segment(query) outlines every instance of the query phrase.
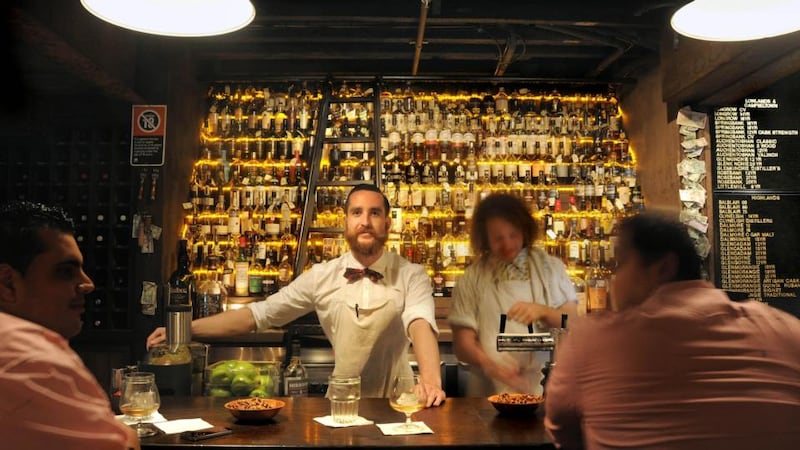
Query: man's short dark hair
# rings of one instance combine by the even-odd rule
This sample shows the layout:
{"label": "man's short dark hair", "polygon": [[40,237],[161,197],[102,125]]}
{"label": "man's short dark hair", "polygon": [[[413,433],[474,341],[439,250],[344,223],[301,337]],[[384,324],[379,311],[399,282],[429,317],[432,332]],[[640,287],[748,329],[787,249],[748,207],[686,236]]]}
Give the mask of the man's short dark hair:
{"label": "man's short dark hair", "polygon": [[47,250],[45,245],[40,238],[39,231],[43,229],[50,229],[74,235],[74,222],[62,208],[28,201],[13,201],[0,206],[0,263],[8,264],[24,275],[31,261],[39,254]]}
{"label": "man's short dark hair", "polygon": [[678,259],[678,270],[674,281],[692,280],[703,279],[702,262],[688,233],[686,226],[678,221],[670,218],[662,213],[647,212],[623,219],[618,225],[619,236],[623,244],[637,252],[644,263],[649,264],[670,253],[674,253]]}
{"label": "man's short dark hair", "polygon": [[347,212],[349,208],[350,198],[353,193],[361,191],[367,191],[374,192],[380,194],[383,198],[384,209],[387,216],[389,215],[390,208],[390,204],[387,197],[385,195],[376,185],[367,183],[362,183],[352,188],[348,194],[344,206],[345,212]]}

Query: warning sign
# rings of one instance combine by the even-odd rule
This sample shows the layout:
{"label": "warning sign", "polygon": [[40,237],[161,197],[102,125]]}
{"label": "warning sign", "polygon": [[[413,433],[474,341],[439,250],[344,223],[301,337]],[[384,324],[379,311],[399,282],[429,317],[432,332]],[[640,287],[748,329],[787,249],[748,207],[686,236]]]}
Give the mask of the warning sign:
{"label": "warning sign", "polygon": [[166,123],[166,105],[133,105],[132,120],[131,156],[130,160],[131,166],[163,166],[164,158]]}

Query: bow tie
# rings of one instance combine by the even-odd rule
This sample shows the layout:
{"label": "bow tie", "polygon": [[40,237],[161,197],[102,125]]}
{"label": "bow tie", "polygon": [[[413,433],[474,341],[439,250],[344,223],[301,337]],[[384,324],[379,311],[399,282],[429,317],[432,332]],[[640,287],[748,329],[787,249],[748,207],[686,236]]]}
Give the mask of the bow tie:
{"label": "bow tie", "polygon": [[384,277],[382,274],[374,270],[367,268],[365,269],[347,268],[343,276],[348,279],[349,283],[360,279],[367,276],[371,281],[376,282]]}

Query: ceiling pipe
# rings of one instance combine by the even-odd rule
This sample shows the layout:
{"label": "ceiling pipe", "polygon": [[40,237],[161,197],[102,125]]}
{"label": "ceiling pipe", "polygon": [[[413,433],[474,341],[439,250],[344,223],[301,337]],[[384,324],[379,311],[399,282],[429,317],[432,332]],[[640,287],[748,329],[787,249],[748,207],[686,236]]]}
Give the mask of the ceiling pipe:
{"label": "ceiling pipe", "polygon": [[412,76],[417,76],[419,64],[423,44],[423,40],[430,0],[421,0],[420,18],[419,19],[417,36],[415,46],[415,52],[412,69]]}
{"label": "ceiling pipe", "polygon": [[509,33],[503,52],[499,59],[493,76],[498,77],[503,76],[506,70],[511,63],[514,56],[516,52],[517,41],[515,33]]}
{"label": "ceiling pipe", "polygon": [[615,51],[598,64],[598,66],[588,72],[585,76],[594,77],[598,75],[614,62],[624,55],[628,51],[634,46],[631,42],[626,46],[612,39],[601,38],[588,33],[573,30],[565,29],[561,27],[539,26],[540,28],[564,34],[586,40],[609,46],[614,47]]}

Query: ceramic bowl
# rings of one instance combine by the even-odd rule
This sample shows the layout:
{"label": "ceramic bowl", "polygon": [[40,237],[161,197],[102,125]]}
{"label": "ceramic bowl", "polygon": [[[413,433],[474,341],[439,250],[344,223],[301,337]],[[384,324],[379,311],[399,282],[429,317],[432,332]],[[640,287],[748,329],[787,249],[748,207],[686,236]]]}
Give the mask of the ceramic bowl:
{"label": "ceramic bowl", "polygon": [[515,393],[504,393],[502,394],[496,394],[488,397],[488,401],[492,404],[499,413],[506,415],[516,415],[520,416],[527,415],[532,415],[543,401],[543,397],[531,394]]}
{"label": "ceramic bowl", "polygon": [[285,406],[285,402],[280,400],[256,397],[248,397],[227,402],[224,406],[233,416],[242,421],[260,421],[270,419],[277,415],[281,409]]}

